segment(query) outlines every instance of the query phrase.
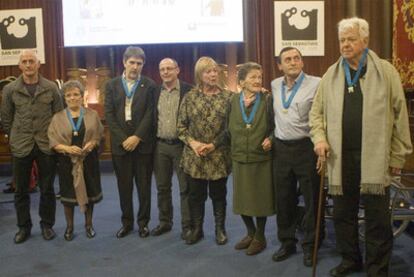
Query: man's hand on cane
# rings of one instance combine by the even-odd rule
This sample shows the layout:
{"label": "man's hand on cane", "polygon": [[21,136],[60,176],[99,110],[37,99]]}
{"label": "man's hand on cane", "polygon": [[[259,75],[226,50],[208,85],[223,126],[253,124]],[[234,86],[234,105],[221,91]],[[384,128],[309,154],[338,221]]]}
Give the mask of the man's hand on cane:
{"label": "man's hand on cane", "polygon": [[316,168],[317,168],[318,174],[321,174],[322,168],[323,167],[326,160],[329,156],[330,147],[328,143],[326,141],[323,141],[319,142],[315,145],[314,150],[318,157]]}

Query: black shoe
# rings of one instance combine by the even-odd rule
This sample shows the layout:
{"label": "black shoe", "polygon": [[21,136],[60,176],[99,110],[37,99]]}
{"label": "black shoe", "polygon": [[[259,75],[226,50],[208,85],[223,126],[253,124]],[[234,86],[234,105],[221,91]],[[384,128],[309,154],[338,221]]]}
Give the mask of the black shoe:
{"label": "black shoe", "polygon": [[152,230],[151,231],[151,235],[154,236],[159,236],[170,231],[171,231],[172,227],[169,225],[159,225]]}
{"label": "black shoe", "polygon": [[87,226],[85,227],[86,235],[87,237],[91,239],[92,238],[96,236],[96,233],[92,226]]}
{"label": "black shoe", "polygon": [[122,238],[128,235],[132,230],[132,229],[133,228],[124,226],[120,228],[116,234],[117,239],[118,238]]}
{"label": "black shoe", "polygon": [[285,260],[295,253],[296,253],[296,246],[294,245],[289,246],[283,245],[282,245],[277,252],[274,253],[272,257],[273,261],[277,262]]}
{"label": "black shoe", "polygon": [[142,226],[144,227],[140,227],[138,231],[139,237],[143,238],[148,237],[150,233],[148,227],[146,226]]}
{"label": "black shoe", "polygon": [[51,239],[55,238],[56,234],[52,228],[50,227],[42,227],[42,235],[45,240],[53,240]]}
{"label": "black shoe", "polygon": [[12,187],[8,187],[10,188],[3,189],[3,193],[8,194],[16,192],[14,191],[16,190]]}
{"label": "black shoe", "polygon": [[346,276],[350,274],[355,272],[359,272],[363,270],[363,268],[362,263],[346,262],[342,261],[339,265],[334,268],[330,270],[330,276],[337,277],[341,277]]}
{"label": "black shoe", "polygon": [[22,243],[27,240],[30,236],[31,234],[31,230],[29,229],[24,228],[20,228],[18,232],[15,234],[14,241],[17,244]]}
{"label": "black shoe", "polygon": [[64,235],[64,239],[67,241],[72,241],[74,236],[73,232],[73,228],[66,228]]}
{"label": "black shoe", "polygon": [[181,239],[183,240],[187,240],[191,234],[191,229],[183,229],[181,235]]}
{"label": "black shoe", "polygon": [[195,228],[197,229],[192,230],[190,234],[187,238],[185,242],[186,242],[186,244],[190,245],[194,244],[198,242],[204,237],[203,230],[199,228]]}
{"label": "black shoe", "polygon": [[225,231],[224,228],[218,228],[215,233],[216,237],[215,238],[217,244],[219,245],[223,245],[227,243],[228,239]]}
{"label": "black shoe", "polygon": [[306,267],[312,267],[313,263],[313,253],[310,251],[304,251],[303,262]]}

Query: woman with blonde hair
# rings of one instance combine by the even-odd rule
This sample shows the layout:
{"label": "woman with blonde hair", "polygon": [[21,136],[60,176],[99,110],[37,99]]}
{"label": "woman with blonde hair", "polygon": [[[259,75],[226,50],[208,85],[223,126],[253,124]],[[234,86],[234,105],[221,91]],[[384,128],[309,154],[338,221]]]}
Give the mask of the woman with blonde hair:
{"label": "woman with blonde hair", "polygon": [[223,89],[219,84],[218,64],[210,57],[200,57],[195,66],[195,88],[185,96],[180,107],[177,127],[180,138],[185,144],[181,161],[181,166],[185,172],[189,187],[189,199],[190,215],[192,223],[192,231],[185,243],[190,244],[195,244],[203,238],[203,227],[205,203],[208,194],[212,200],[215,220],[215,226],[216,244],[223,245],[228,241],[225,229],[226,199],[226,188],[227,178],[230,173],[231,167],[229,149],[225,144],[225,136],[226,114],[232,93]]}

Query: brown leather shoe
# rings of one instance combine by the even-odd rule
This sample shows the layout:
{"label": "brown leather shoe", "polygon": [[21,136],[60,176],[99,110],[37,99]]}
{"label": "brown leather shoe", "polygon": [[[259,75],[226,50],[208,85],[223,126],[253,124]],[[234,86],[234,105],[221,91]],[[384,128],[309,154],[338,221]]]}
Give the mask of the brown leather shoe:
{"label": "brown leather shoe", "polygon": [[249,255],[254,255],[258,254],[263,251],[266,247],[266,241],[263,242],[256,239],[253,239],[246,251],[246,254]]}
{"label": "brown leather shoe", "polygon": [[250,245],[253,240],[253,238],[252,237],[247,235],[243,238],[237,243],[236,244],[234,248],[237,250],[240,250],[247,249]]}

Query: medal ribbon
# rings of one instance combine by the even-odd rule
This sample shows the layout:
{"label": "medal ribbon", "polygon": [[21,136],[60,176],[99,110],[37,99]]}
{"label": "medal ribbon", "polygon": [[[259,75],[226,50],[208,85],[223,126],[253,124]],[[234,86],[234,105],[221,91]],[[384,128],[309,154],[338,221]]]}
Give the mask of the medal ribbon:
{"label": "medal ribbon", "polygon": [[128,87],[127,82],[125,78],[122,78],[122,82],[125,94],[129,100],[130,99],[131,99],[135,92],[135,91],[141,80],[137,80],[131,88],[131,90],[128,89]]}
{"label": "medal ribbon", "polygon": [[281,98],[283,107],[287,110],[290,106],[293,99],[302,83],[304,79],[305,75],[304,73],[301,73],[301,76],[300,76],[298,81],[295,84],[292,89],[292,91],[287,101],[286,100],[286,91],[285,86],[282,81],[281,86]]}
{"label": "medal ribbon", "polygon": [[78,119],[76,125],[70,112],[68,108],[66,108],[66,110],[67,116],[72,126],[72,129],[74,133],[79,131],[80,128],[82,123],[85,111],[83,107],[81,107],[80,110],[80,114]]}
{"label": "medal ribbon", "polygon": [[247,124],[251,124],[254,118],[257,111],[258,107],[260,103],[261,96],[260,93],[256,93],[256,98],[251,112],[249,115],[249,117],[247,117],[246,111],[244,103],[244,92],[241,92],[240,95],[240,105],[243,121]]}
{"label": "medal ribbon", "polygon": [[350,69],[349,64],[346,60],[347,59],[343,59],[343,64],[345,72],[346,77],[347,85],[348,88],[353,87],[358,82],[363,66],[364,66],[368,51],[368,48],[365,48],[362,56],[359,62],[357,71],[352,80],[351,79]]}

